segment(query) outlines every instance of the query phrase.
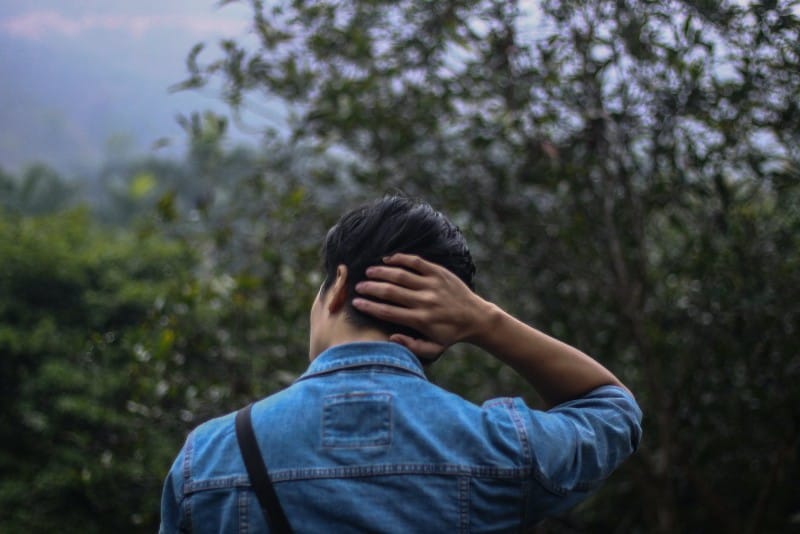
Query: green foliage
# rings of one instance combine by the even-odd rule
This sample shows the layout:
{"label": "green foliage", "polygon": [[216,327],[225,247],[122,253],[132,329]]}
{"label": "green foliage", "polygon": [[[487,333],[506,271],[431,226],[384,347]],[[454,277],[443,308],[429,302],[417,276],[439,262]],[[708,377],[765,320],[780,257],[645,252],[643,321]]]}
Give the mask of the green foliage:
{"label": "green foliage", "polygon": [[[301,187],[269,189],[269,201],[257,203],[260,220],[241,236],[244,211],[226,230],[216,216],[222,202],[198,219],[180,196],[175,221],[146,217],[136,231],[101,228],[85,209],[35,217],[0,212],[0,411],[0,472],[0,530],[7,532],[66,530],[87,531],[152,531],[157,527],[161,482],[187,431],[198,423],[283,387],[306,366],[308,308],[321,279],[315,269],[318,241],[307,231],[318,226],[304,211],[305,193]],[[132,190],[144,176],[149,189],[156,180],[158,168],[130,173]],[[220,239],[218,233],[237,234],[236,238]],[[255,258],[242,253],[242,248],[255,252]],[[226,207],[231,212],[243,206],[239,204]]]}
{"label": "green foliage", "polygon": [[76,186],[67,182],[52,169],[41,164],[37,164],[27,168],[19,178],[7,174],[0,168],[0,208],[12,212],[28,214],[39,214],[68,207],[74,199],[76,192]]}
{"label": "green foliage", "polygon": [[2,368],[0,394],[0,472],[0,531],[60,531],[155,530],[157,523],[162,479],[187,431],[197,423],[285,385],[304,364],[306,336],[299,313],[309,299],[301,280],[296,280],[291,293],[287,279],[295,275],[284,262],[276,260],[283,278],[281,288],[254,297],[261,280],[249,275],[201,275],[194,270],[199,258],[184,241],[165,240],[154,233],[99,229],[83,210],[36,218],[5,215],[0,221],[0,351]]}
{"label": "green foliage", "polygon": [[40,218],[22,218],[5,215],[0,221],[0,348],[2,359],[0,417],[2,421],[0,467],[4,475],[0,484],[0,529],[11,532],[64,530],[99,531],[117,528],[130,531],[133,524],[154,524],[160,483],[152,474],[167,467],[181,424],[158,422],[133,408],[140,406],[162,410],[167,399],[161,389],[170,355],[161,354],[155,363],[145,356],[163,330],[157,302],[170,301],[187,276],[193,258],[179,246],[156,238],[96,230],[83,210]]}

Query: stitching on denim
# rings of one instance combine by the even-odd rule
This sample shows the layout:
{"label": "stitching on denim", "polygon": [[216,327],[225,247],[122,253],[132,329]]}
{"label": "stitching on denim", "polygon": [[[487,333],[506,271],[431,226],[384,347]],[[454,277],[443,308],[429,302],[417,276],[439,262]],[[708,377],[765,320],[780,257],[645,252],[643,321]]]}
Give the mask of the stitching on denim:
{"label": "stitching on denim", "polygon": [[187,531],[190,532],[193,530],[193,526],[191,508],[191,497],[187,496],[183,501],[183,514],[187,527]]}
{"label": "stitching on denim", "polygon": [[528,470],[519,468],[499,468],[491,466],[468,466],[452,464],[381,464],[368,466],[351,466],[320,468],[313,468],[270,470],[272,481],[284,481],[323,478],[352,478],[368,476],[399,475],[433,475],[456,476],[472,476],[478,478],[497,478],[508,479],[523,478],[527,476]]}
{"label": "stitching on denim", "polygon": [[581,492],[590,491],[600,486],[604,479],[576,483],[571,489],[557,484],[542,472],[539,468],[538,463],[534,463],[532,466],[534,477],[539,484],[546,490],[558,496],[563,496],[576,491]]}
{"label": "stitching on denim", "polygon": [[299,377],[297,381],[316,375],[350,367],[370,366],[387,366],[402,370],[406,373],[410,373],[427,380],[426,376],[418,359],[409,351],[403,347],[390,343],[370,343],[357,343],[330,348],[313,361],[305,373]]}
{"label": "stitching on denim", "polygon": [[[341,479],[374,476],[403,475],[419,475],[469,477],[480,478],[494,478],[508,480],[518,479],[523,480],[529,476],[529,471],[525,469],[513,468],[498,468],[490,466],[468,466],[452,464],[381,464],[369,466],[353,466],[343,467],[270,470],[270,477],[274,483],[278,483],[302,480],[337,478]],[[222,477],[193,481],[186,484],[185,492],[189,494],[201,491],[238,487],[250,487],[250,482],[247,476],[239,475],[230,477]]]}
{"label": "stitching on denim", "polygon": [[419,370],[417,366],[413,366],[402,359],[394,356],[376,355],[361,355],[341,356],[335,361],[324,363],[320,362],[311,372],[326,371],[332,369],[346,366],[375,364],[386,365],[417,372]]}
{"label": "stitching on denim", "polygon": [[513,399],[504,399],[503,404],[513,423],[519,439],[522,451],[524,465],[531,465],[532,461],[532,455],[527,431],[521,415],[517,409]]}
{"label": "stitching on denim", "polygon": [[498,398],[490,399],[484,402],[484,406],[488,408],[489,407],[501,406],[505,405],[508,399],[504,397],[500,397]]}
{"label": "stitching on denim", "polygon": [[188,436],[185,449],[184,454],[182,469],[182,474],[185,482],[191,479],[191,464],[193,453],[195,434],[195,432],[191,432]]}
{"label": "stitching on denim", "polygon": [[563,496],[567,495],[568,491],[562,487],[557,485],[553,484],[550,480],[537,466],[533,466],[532,471],[535,479],[545,490],[558,496]]}
{"label": "stitching on denim", "polygon": [[459,487],[459,532],[464,533],[469,533],[469,516],[470,492],[470,481],[469,477],[461,476],[458,481]]}
{"label": "stitching on denim", "polygon": [[519,512],[520,516],[522,525],[527,525],[529,521],[528,505],[528,501],[531,487],[531,482],[528,480],[524,480],[520,482],[520,492],[521,496],[520,503],[520,510]]}
{"label": "stitching on denim", "polygon": [[357,361],[355,362],[340,362],[334,365],[320,366],[320,368],[312,371],[308,371],[296,379],[295,383],[308,379],[322,376],[338,372],[362,368],[370,368],[374,372],[381,372],[389,374],[408,375],[412,375],[427,381],[428,380],[424,373],[416,369],[403,365],[398,365],[397,362],[387,361]]}
{"label": "stitching on denim", "polygon": [[249,477],[240,475],[233,477],[220,477],[192,482],[187,485],[186,493],[195,493],[199,491],[238,488],[251,488]]}
{"label": "stitching on denim", "polygon": [[538,463],[533,460],[531,446],[524,423],[513,399],[502,399],[513,422],[521,444],[525,465],[529,465],[534,477],[541,486],[548,491],[557,495],[562,496],[566,495],[570,491],[556,484],[540,470]]}
{"label": "stitching on denim", "polygon": [[[584,492],[593,490],[599,487],[606,478],[590,481],[580,481],[570,488],[558,485],[543,474],[536,465],[535,474],[536,478],[545,489],[562,496],[574,491]],[[572,424],[573,431],[577,432],[574,423]]]}
{"label": "stitching on denim", "polygon": [[[392,413],[392,394],[388,392],[367,392],[351,392],[343,394],[329,395],[323,399],[322,436],[321,445],[323,449],[355,449],[375,447],[385,447],[391,445],[393,424]],[[387,420],[381,424],[376,436],[371,439],[363,438],[340,438],[326,433],[326,428],[330,428],[331,422],[338,419],[330,415],[330,411],[336,406],[344,404],[354,404],[357,403],[370,403],[379,404],[381,408],[385,407]]]}
{"label": "stitching on denim", "polygon": [[239,534],[247,534],[249,526],[248,521],[248,506],[249,492],[243,489],[238,492],[239,527]]}
{"label": "stitching on denim", "polygon": [[183,474],[184,482],[182,492],[184,497],[183,504],[183,509],[189,531],[193,531],[192,520],[192,515],[191,498],[184,498],[188,492],[187,487],[191,482],[191,466],[194,448],[195,432],[191,432],[187,439],[186,447],[184,455],[183,468]]}

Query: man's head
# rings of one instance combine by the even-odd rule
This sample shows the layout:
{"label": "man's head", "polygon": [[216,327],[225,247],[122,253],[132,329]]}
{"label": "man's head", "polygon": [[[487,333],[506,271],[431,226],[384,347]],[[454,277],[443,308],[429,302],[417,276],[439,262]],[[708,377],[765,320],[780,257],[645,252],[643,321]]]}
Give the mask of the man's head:
{"label": "man's head", "polygon": [[[443,215],[424,202],[400,196],[389,196],[346,213],[329,231],[322,246],[322,259],[326,277],[316,300],[327,298],[330,290],[337,290],[341,301],[341,310],[348,323],[356,329],[381,332],[385,334],[402,333],[420,338],[418,333],[406,327],[385,322],[364,314],[352,306],[356,284],[366,279],[365,270],[370,266],[380,264],[383,257],[400,252],[418,255],[427,260],[444,266],[472,288],[475,267],[465,240],[460,230]],[[313,314],[312,310],[312,357],[316,356],[315,352]]]}

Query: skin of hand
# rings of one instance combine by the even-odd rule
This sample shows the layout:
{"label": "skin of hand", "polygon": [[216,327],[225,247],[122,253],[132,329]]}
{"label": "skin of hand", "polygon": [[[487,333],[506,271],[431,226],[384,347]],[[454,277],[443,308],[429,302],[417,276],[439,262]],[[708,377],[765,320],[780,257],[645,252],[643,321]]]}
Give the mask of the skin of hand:
{"label": "skin of hand", "polygon": [[487,317],[490,304],[473,292],[454,274],[442,266],[428,262],[417,256],[405,254],[394,254],[383,259],[384,265],[371,266],[366,271],[369,280],[360,282],[355,288],[359,294],[384,300],[391,304],[381,303],[361,298],[354,298],[352,305],[361,311],[384,320],[409,326],[425,335],[427,339],[420,339],[400,334],[390,335],[390,340],[403,345],[428,363],[439,357],[446,348],[461,341],[468,341],[483,328],[482,322]]}
{"label": "skin of hand", "polygon": [[353,306],[363,312],[387,321],[408,326],[422,333],[427,339],[415,339],[399,334],[392,335],[389,339],[403,345],[422,358],[434,358],[451,345],[463,341],[480,347],[516,370],[533,386],[548,405],[553,406],[579,397],[600,386],[613,385],[627,389],[610,371],[580,350],[547,335],[515,318],[497,306],[474,293],[455,275],[443,267],[416,256],[397,253],[383,259],[384,265],[370,266],[366,272],[368,279],[357,284],[356,291],[361,295],[386,301],[380,302],[358,297],[353,300]]}

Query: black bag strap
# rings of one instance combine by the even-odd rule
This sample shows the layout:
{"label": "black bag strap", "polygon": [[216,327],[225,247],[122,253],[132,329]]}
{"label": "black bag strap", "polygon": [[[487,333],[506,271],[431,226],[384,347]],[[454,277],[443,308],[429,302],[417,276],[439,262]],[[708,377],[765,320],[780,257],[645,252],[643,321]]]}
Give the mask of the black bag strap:
{"label": "black bag strap", "polygon": [[261,455],[252,426],[251,417],[252,403],[237,412],[235,420],[236,437],[252,487],[256,494],[271,532],[282,534],[290,534],[292,531],[269,477],[267,468]]}

